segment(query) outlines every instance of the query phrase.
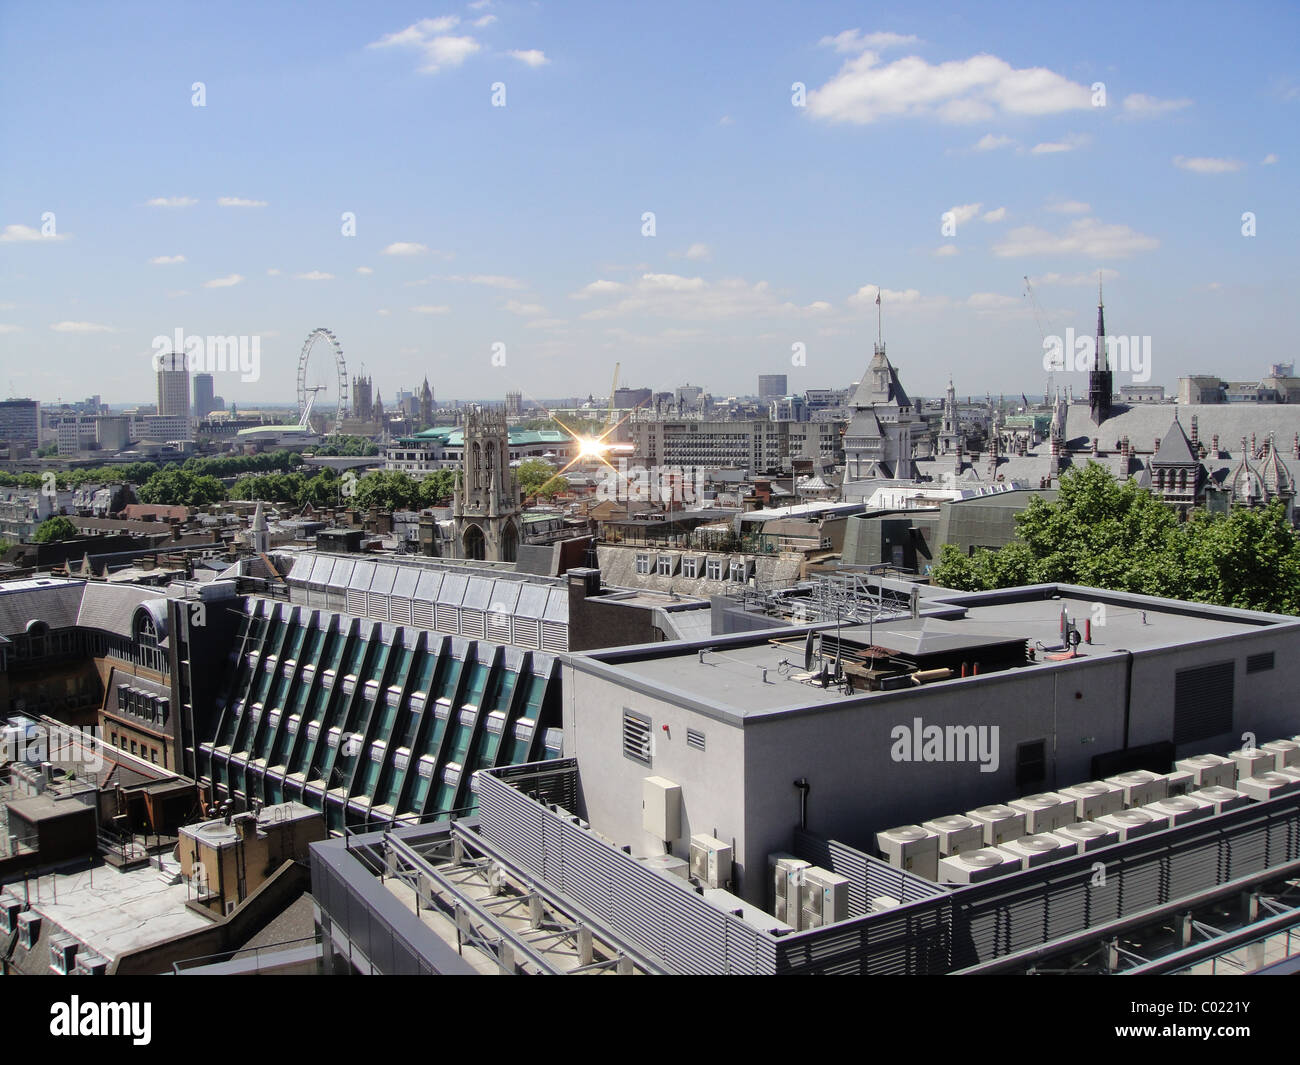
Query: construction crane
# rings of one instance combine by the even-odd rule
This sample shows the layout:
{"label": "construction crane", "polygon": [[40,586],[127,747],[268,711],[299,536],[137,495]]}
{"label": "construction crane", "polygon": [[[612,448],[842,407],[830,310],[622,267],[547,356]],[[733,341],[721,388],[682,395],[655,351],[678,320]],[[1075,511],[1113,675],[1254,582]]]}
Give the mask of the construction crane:
{"label": "construction crane", "polygon": [[[1043,342],[1043,350],[1046,350],[1047,337],[1043,321],[1042,309],[1037,299],[1028,276],[1023,275],[1025,294],[1030,301],[1035,320],[1040,332],[1040,336]],[[1054,371],[1049,369],[1048,375],[1046,399],[1049,405],[1052,401],[1052,397],[1055,390]]]}

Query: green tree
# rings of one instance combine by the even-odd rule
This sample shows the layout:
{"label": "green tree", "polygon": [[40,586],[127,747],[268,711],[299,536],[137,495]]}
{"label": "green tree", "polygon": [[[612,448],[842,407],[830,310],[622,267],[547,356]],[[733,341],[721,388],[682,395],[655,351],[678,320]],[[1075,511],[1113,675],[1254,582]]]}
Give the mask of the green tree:
{"label": "green tree", "polygon": [[569,491],[569,483],[566,477],[556,475],[547,480],[538,490],[537,495],[552,501],[556,496]]}
{"label": "green tree", "polygon": [[555,476],[555,470],[550,464],[538,459],[530,459],[521,463],[516,471],[519,486],[525,497],[532,497],[537,495],[542,486]]}
{"label": "green tree", "polygon": [[223,484],[214,475],[198,474],[176,466],[154,473],[142,486],[138,494],[142,503],[154,505],[178,505],[196,507],[222,501],[226,496]]}
{"label": "green tree", "polygon": [[1300,613],[1300,542],[1279,501],[1262,510],[1239,508],[1226,517],[1198,512],[1185,522],[1161,500],[1132,481],[1118,484],[1102,466],[1092,463],[1063,475],[1055,503],[1036,496],[1017,518],[1017,539],[999,551],[977,550],[967,558],[953,545],[945,545],[931,575],[937,585],[964,590],[981,590],[1034,583],[1067,583],[1288,614]]}
{"label": "green tree", "polygon": [[59,515],[55,515],[43,521],[32,536],[32,543],[47,543],[75,538],[78,534],[76,526],[66,517]]}
{"label": "green tree", "polygon": [[382,510],[417,509],[420,505],[420,483],[403,471],[377,471],[360,478],[356,483],[356,489],[351,502],[357,507],[364,510],[376,505]]}
{"label": "green tree", "polygon": [[428,508],[443,505],[453,497],[455,478],[455,471],[451,469],[438,469],[424,476],[420,482],[419,501],[420,508]]}

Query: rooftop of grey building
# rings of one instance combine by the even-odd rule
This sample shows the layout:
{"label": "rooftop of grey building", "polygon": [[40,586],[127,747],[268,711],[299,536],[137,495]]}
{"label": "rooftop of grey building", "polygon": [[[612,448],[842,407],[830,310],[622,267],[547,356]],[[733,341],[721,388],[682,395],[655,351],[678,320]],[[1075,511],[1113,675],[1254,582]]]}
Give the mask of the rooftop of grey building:
{"label": "rooftop of grey building", "polygon": [[[1037,656],[1016,670],[1063,670],[1127,652],[1139,655],[1200,643],[1207,645],[1265,629],[1300,628],[1299,618],[1066,585],[1040,585],[980,593],[951,592],[923,599],[920,619],[896,614],[871,624],[837,627],[847,646],[884,648],[911,657],[986,647],[999,642],[1025,641]],[[837,686],[824,687],[809,675],[804,662],[804,634],[818,630],[828,642],[838,636],[835,622],[810,627],[782,628],[668,645],[645,645],[568,655],[567,660],[575,669],[736,724],[770,715],[815,710],[867,700],[905,697],[914,687],[891,692],[857,689],[850,695]],[[1060,631],[1062,608],[1083,632],[1091,620],[1091,643],[1081,643],[1074,658],[1045,660],[1046,653],[1063,653]],[[986,682],[989,675],[934,680],[924,686]]]}

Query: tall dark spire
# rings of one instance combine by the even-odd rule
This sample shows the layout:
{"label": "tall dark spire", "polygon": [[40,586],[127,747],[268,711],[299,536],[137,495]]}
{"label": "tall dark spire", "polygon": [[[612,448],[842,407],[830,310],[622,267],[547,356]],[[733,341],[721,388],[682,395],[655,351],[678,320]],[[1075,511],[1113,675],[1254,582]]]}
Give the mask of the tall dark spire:
{"label": "tall dark spire", "polygon": [[1113,390],[1113,374],[1109,366],[1104,321],[1104,306],[1102,298],[1102,278],[1099,270],[1099,294],[1097,328],[1094,364],[1089,376],[1089,406],[1094,423],[1100,425],[1111,413],[1111,402]]}

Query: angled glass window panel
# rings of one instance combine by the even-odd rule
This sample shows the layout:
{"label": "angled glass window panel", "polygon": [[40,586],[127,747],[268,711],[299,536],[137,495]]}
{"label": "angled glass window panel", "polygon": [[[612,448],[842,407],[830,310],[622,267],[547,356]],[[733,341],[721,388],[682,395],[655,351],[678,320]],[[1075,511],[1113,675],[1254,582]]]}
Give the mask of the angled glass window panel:
{"label": "angled glass window panel", "polygon": [[420,574],[420,570],[413,566],[402,566],[397,568],[397,574],[391,590],[392,596],[410,599],[415,598]]}
{"label": "angled glass window panel", "polygon": [[489,611],[511,615],[515,613],[520,595],[522,584],[518,581],[498,579],[492,582],[490,601],[487,608]]}
{"label": "angled glass window panel", "polygon": [[536,729],[536,720],[528,717],[521,717],[516,721],[512,731],[511,745],[507,760],[502,764],[518,764],[528,761]]}
{"label": "angled glass window panel", "polygon": [[347,589],[354,591],[367,591],[373,579],[376,563],[372,561],[358,561],[354,568]]}
{"label": "angled glass window panel", "polygon": [[459,607],[463,600],[468,583],[468,579],[465,575],[457,573],[448,573],[444,575],[438,599],[439,605],[445,605]]}
{"label": "angled glass window panel", "polygon": [[476,662],[471,665],[471,671],[467,679],[462,704],[478,710],[483,695],[484,688],[489,676],[490,666],[486,663]]}
{"label": "angled glass window panel", "polygon": [[433,570],[425,570],[421,572],[412,598],[424,602],[432,603],[438,601],[444,575],[441,571]]}
{"label": "angled glass window panel", "polygon": [[468,581],[467,587],[461,604],[463,608],[486,612],[493,600],[493,590],[495,582],[488,579],[477,577],[471,577]]}
{"label": "angled glass window panel", "polygon": [[385,595],[391,594],[397,577],[398,569],[394,566],[381,564],[376,566],[369,587],[369,592]]}
{"label": "angled glass window panel", "polygon": [[532,619],[541,619],[545,614],[548,595],[550,589],[545,585],[528,582],[521,585],[518,599],[515,608],[516,616]]}

